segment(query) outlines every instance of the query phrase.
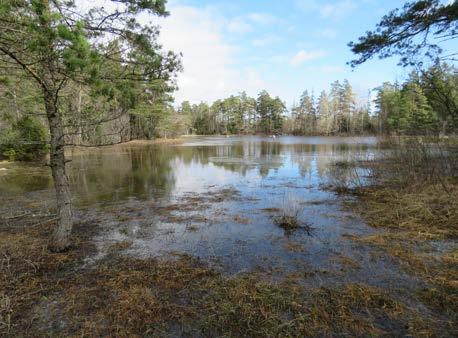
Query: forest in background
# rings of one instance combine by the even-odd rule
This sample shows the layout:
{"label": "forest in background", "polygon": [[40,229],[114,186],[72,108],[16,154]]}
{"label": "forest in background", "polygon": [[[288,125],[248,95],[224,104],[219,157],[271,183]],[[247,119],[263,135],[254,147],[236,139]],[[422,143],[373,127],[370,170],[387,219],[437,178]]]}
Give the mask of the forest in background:
{"label": "forest in background", "polygon": [[[456,133],[458,125],[458,75],[456,67],[442,63],[437,63],[425,71],[413,71],[404,83],[384,83],[375,90],[375,100],[358,98],[348,80],[333,82],[328,91],[323,90],[318,96],[306,89],[298,102],[289,109],[281,98],[272,96],[265,90],[260,92],[256,98],[248,96],[245,92],[209,103],[192,104],[186,101],[174,107],[173,92],[176,88],[171,81],[158,87],[153,83],[142,84],[135,81],[124,80],[113,86],[105,87],[98,84],[84,85],[72,83],[66,88],[62,106],[65,110],[66,141],[67,145],[89,145],[113,144],[139,139],[167,138],[190,134],[199,135],[273,134],[304,135],[353,135],[376,134],[431,135],[446,135]],[[18,76],[5,76],[0,76],[0,95],[1,129],[0,144],[1,156],[13,159],[34,159],[46,153],[48,139],[44,109],[39,91],[29,79]],[[117,66],[113,63],[104,65],[107,73]]]}
{"label": "forest in background", "polygon": [[[424,61],[458,62],[456,50],[443,50],[439,43],[458,38],[458,1],[414,0],[385,14],[373,29],[348,45],[356,58],[348,62],[353,68],[373,58],[400,57],[399,65],[417,68],[403,83],[381,83],[372,102],[356,97],[347,81],[333,83],[326,93],[305,92],[298,104],[288,111],[281,99],[263,92],[253,99],[241,94],[209,104],[174,104],[175,78],[181,67],[180,55],[162,49],[156,38],[160,28],[136,21],[137,15],[167,16],[166,0],[140,0],[86,1],[87,9],[77,8],[73,0],[1,0],[0,5],[0,155],[15,160],[31,160],[50,152],[46,169],[38,162],[28,165],[4,162],[0,225],[0,336],[327,336],[456,336],[457,316],[456,244],[458,217],[458,177],[456,68],[437,62],[430,69]],[[317,145],[303,140],[291,146],[277,142],[255,142],[260,150],[240,144],[219,147],[129,147],[122,151],[78,151],[77,159],[64,151],[67,145],[98,146],[132,140],[188,134],[312,134],[347,135],[368,133],[445,136],[441,137],[389,137],[381,139],[379,157],[366,142],[342,147],[330,142],[320,157]],[[141,241],[147,249],[166,243],[164,259],[134,250]],[[259,259],[264,263],[236,272],[237,256],[243,261]],[[191,250],[182,254],[175,244],[183,240]],[[55,204],[48,198],[51,181],[55,190]],[[291,267],[282,263],[282,256],[293,258]],[[248,150],[256,158],[237,159]],[[170,183],[184,187],[169,194]],[[92,199],[86,206],[81,189]],[[160,225],[170,221],[172,232]],[[296,154],[300,156],[271,156],[279,153]],[[217,184],[209,186],[204,174]],[[226,258],[230,263],[227,271],[222,263]],[[297,167],[299,176],[287,168]],[[155,198],[143,198],[146,191]]]}

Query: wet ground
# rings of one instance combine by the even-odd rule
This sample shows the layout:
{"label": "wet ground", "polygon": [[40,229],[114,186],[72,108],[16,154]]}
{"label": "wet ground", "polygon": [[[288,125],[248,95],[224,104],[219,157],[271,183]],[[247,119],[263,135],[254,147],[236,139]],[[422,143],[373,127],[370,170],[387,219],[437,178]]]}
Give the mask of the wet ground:
{"label": "wet ground", "polygon": [[[375,286],[402,292],[421,286],[421,282],[403,272],[392,258],[364,244],[351,240],[351,235],[368,235],[376,232],[353,215],[343,210],[344,197],[333,192],[327,187],[342,184],[364,184],[367,173],[347,168],[344,164],[346,160],[371,158],[377,155],[376,139],[369,137],[360,138],[308,137],[207,137],[187,139],[182,145],[126,145],[72,153],[69,168],[77,219],[91,222],[102,230],[94,239],[100,252],[91,260],[100,259],[114,243],[127,243],[125,254],[137,257],[159,257],[167,259],[175,255],[188,254],[207,262],[224,273],[230,275],[253,271],[261,272],[269,279],[275,280],[286,276],[298,279],[307,286],[342,285],[351,282],[362,282]],[[0,197],[3,201],[0,212],[9,217],[28,213],[38,218],[53,214],[54,207],[52,184],[48,168],[30,164],[2,163],[0,174]],[[275,218],[286,212],[295,214],[303,227],[293,230],[286,230],[276,225]]]}

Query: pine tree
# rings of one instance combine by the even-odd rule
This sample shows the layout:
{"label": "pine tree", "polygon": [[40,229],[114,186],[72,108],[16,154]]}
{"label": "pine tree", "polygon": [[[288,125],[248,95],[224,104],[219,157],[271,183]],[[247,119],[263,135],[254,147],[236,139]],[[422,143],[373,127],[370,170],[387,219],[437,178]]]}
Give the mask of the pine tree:
{"label": "pine tree", "polygon": [[[116,9],[112,12],[107,12],[103,7],[91,6],[88,12],[79,11],[73,1],[47,0],[3,0],[0,4],[0,62],[7,62],[15,75],[19,71],[30,79],[41,93],[43,107],[47,117],[50,135],[50,164],[56,192],[58,213],[58,224],[50,242],[50,249],[54,251],[64,251],[70,246],[70,234],[73,226],[71,196],[65,165],[66,161],[64,150],[66,144],[65,123],[62,94],[69,83],[78,83],[90,86],[104,96],[107,102],[112,98],[120,99],[127,106],[132,104],[134,81],[147,82],[156,87],[166,86],[179,66],[178,57],[172,53],[163,54],[156,40],[159,31],[154,27],[141,25],[135,20],[138,14],[145,12],[160,16],[167,15],[164,0],[129,1],[113,1]],[[119,67],[107,68],[105,63],[114,59]],[[124,53],[119,53],[118,46],[122,46]]]}

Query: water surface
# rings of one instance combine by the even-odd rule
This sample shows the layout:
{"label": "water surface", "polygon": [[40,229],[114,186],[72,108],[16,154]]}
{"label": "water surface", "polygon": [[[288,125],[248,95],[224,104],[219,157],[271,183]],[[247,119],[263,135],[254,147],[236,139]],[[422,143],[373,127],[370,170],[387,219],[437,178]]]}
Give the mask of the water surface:
{"label": "water surface", "polygon": [[[105,230],[95,239],[101,250],[116,242],[125,241],[132,243],[126,254],[144,257],[169,257],[173,255],[189,254],[206,261],[226,273],[233,274],[249,271],[261,271],[273,277],[295,274],[311,285],[321,285],[361,281],[384,287],[416,285],[399,270],[391,259],[349,239],[348,235],[370,234],[376,231],[342,208],[343,197],[326,188],[331,184],[365,184],[366,172],[353,170],[343,164],[348,160],[370,158],[377,155],[377,139],[372,137],[242,137],[210,137],[190,138],[180,145],[126,145],[71,153],[69,172],[76,209],[77,218],[92,221]],[[3,207],[3,213],[20,198],[30,204],[53,205],[52,183],[48,168],[16,163],[3,163],[4,170],[0,172],[0,197],[7,202]],[[300,222],[312,228],[311,232],[302,230],[286,231],[274,223],[275,217],[288,207],[297,209]]]}

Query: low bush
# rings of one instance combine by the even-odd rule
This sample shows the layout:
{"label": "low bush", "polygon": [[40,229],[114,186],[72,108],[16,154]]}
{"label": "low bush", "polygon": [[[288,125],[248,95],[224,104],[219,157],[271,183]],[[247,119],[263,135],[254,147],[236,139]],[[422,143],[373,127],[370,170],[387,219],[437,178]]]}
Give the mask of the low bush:
{"label": "low bush", "polygon": [[7,158],[11,160],[28,161],[40,159],[47,153],[48,149],[47,135],[46,130],[39,121],[29,116],[24,116],[13,124],[10,128],[3,131],[0,135],[0,156]]}

